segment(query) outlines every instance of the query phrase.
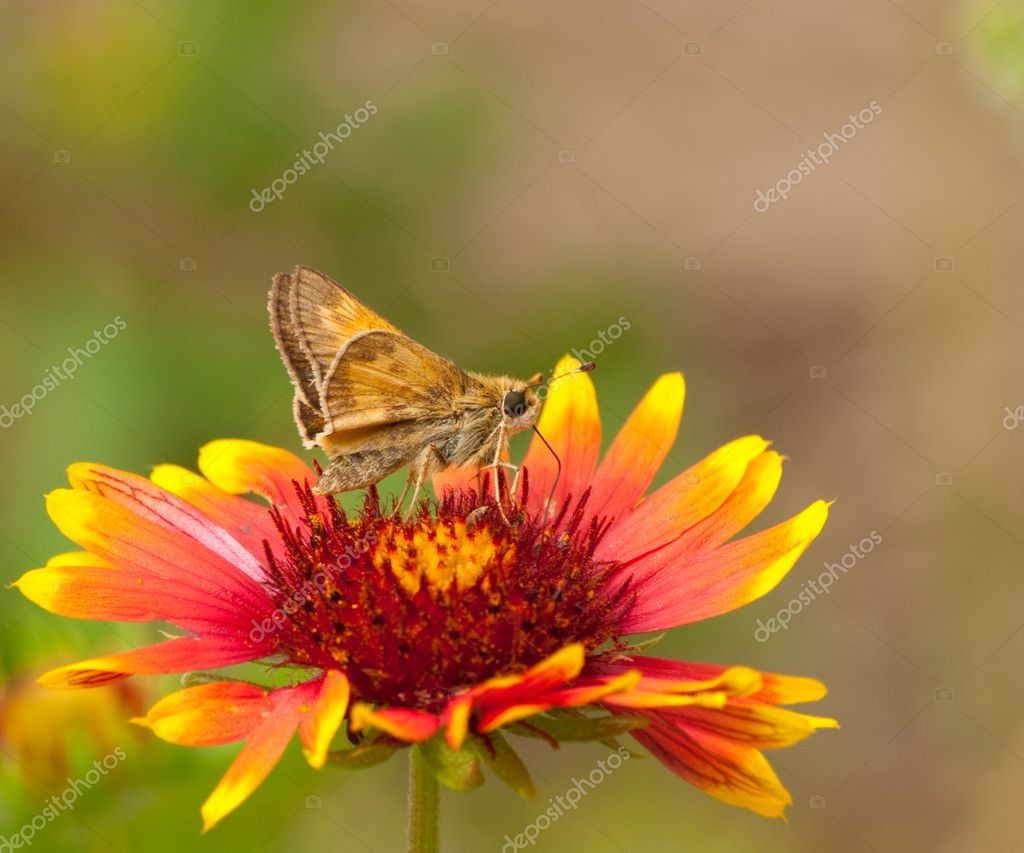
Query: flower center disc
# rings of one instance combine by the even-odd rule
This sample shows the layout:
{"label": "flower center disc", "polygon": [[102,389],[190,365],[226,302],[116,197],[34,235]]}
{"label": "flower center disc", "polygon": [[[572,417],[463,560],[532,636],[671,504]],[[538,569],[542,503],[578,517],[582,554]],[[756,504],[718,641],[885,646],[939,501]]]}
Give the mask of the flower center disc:
{"label": "flower center disc", "polygon": [[308,489],[301,494],[306,511],[305,523],[292,529],[275,513],[286,556],[275,558],[268,553],[276,611],[270,628],[281,652],[290,664],[344,670],[357,696],[365,701],[437,709],[458,689],[490,677],[518,673],[574,641],[590,650],[609,640],[630,598],[622,584],[610,582],[619,565],[594,561],[593,552],[605,528],[598,521],[582,524],[585,497],[568,517],[568,502],[560,515],[543,523],[526,518],[506,525],[493,503],[480,510],[474,493],[455,492],[407,522],[383,515],[375,490],[369,490],[363,512],[351,517],[335,505],[328,516],[321,512]]}

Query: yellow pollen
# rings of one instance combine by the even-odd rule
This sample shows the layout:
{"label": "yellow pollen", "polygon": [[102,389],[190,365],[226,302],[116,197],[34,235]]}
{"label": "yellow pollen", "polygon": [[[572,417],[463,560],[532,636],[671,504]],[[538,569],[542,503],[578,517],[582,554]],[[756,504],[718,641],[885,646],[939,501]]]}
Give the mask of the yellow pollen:
{"label": "yellow pollen", "polygon": [[[380,571],[390,571],[406,593],[411,597],[419,591],[425,578],[429,592],[435,597],[448,593],[454,585],[458,592],[476,585],[484,570],[499,552],[489,530],[481,527],[471,531],[461,519],[442,523],[432,520],[410,530],[404,527],[394,528],[381,540],[373,555],[373,563]],[[500,554],[503,563],[514,559],[514,546],[505,546]]]}

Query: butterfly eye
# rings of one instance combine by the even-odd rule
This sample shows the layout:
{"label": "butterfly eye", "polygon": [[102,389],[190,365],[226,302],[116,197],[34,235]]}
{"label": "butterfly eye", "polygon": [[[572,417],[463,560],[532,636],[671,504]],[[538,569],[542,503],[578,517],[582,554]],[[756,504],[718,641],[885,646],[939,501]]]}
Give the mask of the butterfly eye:
{"label": "butterfly eye", "polygon": [[503,408],[505,416],[511,418],[518,418],[525,414],[527,407],[525,394],[521,391],[510,391],[505,394],[503,404]]}

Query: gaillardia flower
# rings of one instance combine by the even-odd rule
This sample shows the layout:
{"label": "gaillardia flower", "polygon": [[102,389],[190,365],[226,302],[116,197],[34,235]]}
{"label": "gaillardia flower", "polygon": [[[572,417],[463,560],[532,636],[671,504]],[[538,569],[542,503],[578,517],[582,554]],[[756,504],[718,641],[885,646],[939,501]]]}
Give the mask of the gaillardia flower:
{"label": "gaillardia flower", "polygon": [[[792,519],[745,538],[734,538],[768,505],[780,481],[782,457],[753,435],[727,445],[644,497],[676,437],[685,388],[680,374],[664,375],[647,393],[599,463],[601,431],[593,384],[581,373],[553,385],[538,427],[562,461],[536,440],[525,457],[522,489],[507,523],[493,502],[484,503],[460,472],[448,472],[434,484],[441,497],[418,506],[407,521],[383,510],[373,489],[357,514],[311,492],[314,474],[289,452],[242,440],[215,441],[201,449],[197,473],[160,465],[149,479],[87,463],[69,468],[70,486],[47,496],[48,513],[63,533],[84,550],[58,557],[16,581],[21,592],[48,611],[77,618],[172,623],[182,634],[150,646],[94,658],[49,672],[41,683],[64,687],[102,686],[138,674],[210,670],[253,660],[288,669],[293,683],[275,688],[211,677],[163,698],[138,722],[172,743],[195,745],[246,743],[201,810],[207,829],[240,804],[264,780],[297,730],[310,765],[366,766],[413,745],[417,762],[451,787],[462,790],[482,782],[481,763],[522,793],[532,793],[528,774],[501,731],[548,740],[609,740],[627,732],[674,772],[717,798],[767,816],[780,816],[791,800],[761,751],[790,745],[836,722],[780,707],[821,698],[826,690],[818,681],[743,668],[649,658],[621,638],[696,622],[737,608],[771,591],[820,531],[828,508],[819,500]],[[251,492],[269,501],[270,510],[243,496]],[[333,746],[343,726],[349,743]],[[577,366],[566,358],[557,372]]]}

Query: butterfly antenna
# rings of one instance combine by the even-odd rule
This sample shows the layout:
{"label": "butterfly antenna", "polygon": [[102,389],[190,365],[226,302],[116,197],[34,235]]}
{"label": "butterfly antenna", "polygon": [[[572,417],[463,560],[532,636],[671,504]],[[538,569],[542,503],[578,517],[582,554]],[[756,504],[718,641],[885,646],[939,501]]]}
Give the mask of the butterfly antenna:
{"label": "butterfly antenna", "polygon": [[526,383],[531,386],[541,386],[545,385],[550,386],[557,381],[579,373],[584,373],[593,371],[596,367],[596,362],[590,361],[581,364],[576,368],[557,375],[548,380],[544,380],[543,376],[540,373]]}
{"label": "butterfly antenna", "polygon": [[[557,375],[545,381],[539,373],[528,385],[540,386],[545,385],[550,387],[557,381],[575,374],[593,371],[596,366],[595,362],[591,361],[581,364],[576,368]],[[546,506],[550,508],[562,471],[561,461],[557,453],[534,424],[533,430],[556,460],[556,474],[547,502]]]}
{"label": "butterfly antenna", "polygon": [[556,475],[545,507],[550,508],[562,470],[562,465],[559,457],[555,450],[539,431],[536,426],[533,426],[533,430],[547,448],[554,458],[556,462]]}

